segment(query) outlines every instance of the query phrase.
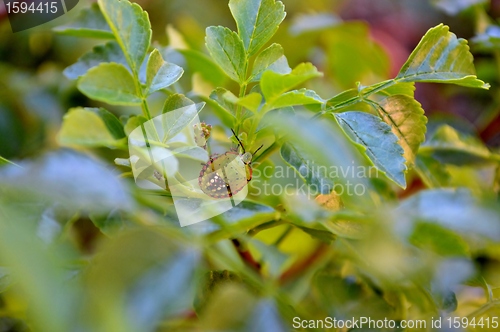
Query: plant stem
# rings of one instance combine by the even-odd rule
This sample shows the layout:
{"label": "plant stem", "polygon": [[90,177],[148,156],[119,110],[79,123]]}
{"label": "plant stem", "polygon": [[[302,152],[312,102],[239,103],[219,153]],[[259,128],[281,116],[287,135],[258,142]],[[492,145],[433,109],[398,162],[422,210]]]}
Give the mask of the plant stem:
{"label": "plant stem", "polygon": [[470,319],[474,318],[472,317],[477,317],[483,314],[489,310],[497,306],[500,306],[500,300],[494,300],[496,301],[491,301],[485,304],[479,308],[468,315],[466,316]]}
{"label": "plant stem", "polygon": [[[240,105],[238,105],[236,111],[236,126],[235,131],[238,135],[239,131],[241,122],[242,112],[242,106]],[[241,98],[245,96],[247,87],[247,83],[245,82],[240,85],[239,98]]]}
{"label": "plant stem", "polygon": [[363,100],[359,97],[361,96],[356,96],[329,108],[328,108],[317,113],[310,119],[312,120],[318,118],[323,115],[329,113],[333,113],[334,111],[344,107],[350,106],[362,101]]}
{"label": "plant stem", "polygon": [[311,119],[315,119],[327,113],[332,113],[337,110],[345,107],[353,105],[359,102],[365,102],[369,103],[370,100],[366,98],[371,95],[379,92],[397,83],[397,80],[393,79],[380,83],[376,87],[369,90],[370,87],[368,87],[363,90],[361,90],[359,95],[337,104],[333,106],[315,114]]}
{"label": "plant stem", "polygon": [[258,273],[260,273],[261,268],[261,264],[254,258],[247,246],[243,244],[240,240],[236,239],[232,239],[231,241],[243,262]]}
{"label": "plant stem", "polygon": [[283,242],[293,229],[293,227],[290,223],[286,229],[274,243],[274,246],[278,246],[281,242]]}
{"label": "plant stem", "polygon": [[249,230],[247,233],[248,236],[254,236],[260,232],[264,230],[272,228],[283,224],[288,223],[288,222],[282,219],[277,219],[279,220],[273,220],[263,223],[256,227]]}
{"label": "plant stem", "polygon": [[320,261],[323,257],[327,256],[329,247],[326,243],[320,243],[311,255],[302,260],[297,262],[291,266],[279,276],[279,281],[282,284],[284,284],[290,280],[292,280],[298,276],[304,273],[304,271]]}
{"label": "plant stem", "polygon": [[[134,79],[134,83],[136,90],[136,91],[142,100],[141,105],[142,111],[145,116],[148,120],[151,120],[151,114],[150,114],[146,99],[147,97],[144,93],[143,89],[142,89],[138,73],[136,69],[132,68],[132,72]],[[130,65],[130,60],[129,63]]]}
{"label": "plant stem", "polygon": [[148,120],[151,120],[151,116],[147,102],[145,97],[143,95],[142,97],[142,101],[141,105],[143,112]]}

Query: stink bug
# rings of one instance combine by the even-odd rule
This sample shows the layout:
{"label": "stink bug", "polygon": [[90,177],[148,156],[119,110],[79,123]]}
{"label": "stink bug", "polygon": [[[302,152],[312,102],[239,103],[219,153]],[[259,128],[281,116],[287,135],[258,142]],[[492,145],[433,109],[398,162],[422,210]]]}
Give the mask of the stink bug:
{"label": "stink bug", "polygon": [[261,145],[254,153],[246,152],[243,145],[233,130],[232,131],[243,151],[243,155],[237,152],[232,150],[220,155],[216,154],[211,155],[209,161],[203,166],[198,179],[199,186],[204,193],[213,198],[230,198],[244,188],[247,183],[252,179],[252,172],[251,163],[254,154],[262,148]]}

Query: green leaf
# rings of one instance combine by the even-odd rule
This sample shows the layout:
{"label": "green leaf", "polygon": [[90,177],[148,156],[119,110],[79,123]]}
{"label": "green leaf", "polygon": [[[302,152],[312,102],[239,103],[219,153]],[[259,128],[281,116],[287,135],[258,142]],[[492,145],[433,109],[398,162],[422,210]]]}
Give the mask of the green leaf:
{"label": "green leaf", "polygon": [[197,104],[191,104],[182,108],[178,108],[174,114],[173,112],[167,123],[162,122],[163,126],[163,142],[165,142],[169,139],[174,137],[179,133],[196,118],[198,114],[201,110],[204,107],[205,103],[199,103]]}
{"label": "green leaf", "polygon": [[214,217],[215,220],[222,220],[224,227],[210,234],[208,238],[212,241],[217,241],[220,239],[224,239],[249,230],[261,224],[265,221],[270,221],[276,219],[277,213],[272,207],[246,199],[231,209],[218,216]]}
{"label": "green leaf", "polygon": [[422,147],[420,153],[427,156],[431,156],[442,163],[458,165],[458,166],[469,165],[482,164],[490,162],[500,162],[500,155],[491,152],[484,144],[481,140],[473,136],[460,133],[452,127],[448,125],[443,125],[435,131],[432,137],[430,137]]}
{"label": "green leaf", "polygon": [[0,166],[8,164],[14,165],[20,167],[20,166],[9,160],[1,156],[0,157]]}
{"label": "green leaf", "polygon": [[306,183],[316,189],[319,194],[327,194],[331,192],[334,184],[331,178],[329,178],[326,168],[320,167],[314,164],[312,156],[305,150],[290,143],[284,143],[280,151],[281,156],[286,163],[291,166]]}
{"label": "green leaf", "polygon": [[346,22],[326,31],[324,42],[327,46],[327,66],[325,70],[341,87],[346,88],[352,87],[355,82],[361,81],[365,82],[369,80],[377,82],[381,79],[387,79],[389,74],[390,64],[388,56],[382,47],[374,41],[370,36],[368,23],[360,22]]}
{"label": "green leaf", "polygon": [[230,285],[239,285],[243,286],[244,283],[238,273],[226,270],[210,270],[200,277],[199,285],[194,303],[194,308],[196,312],[200,316],[204,314],[207,307],[214,298],[217,293],[216,292],[225,286]]}
{"label": "green leaf", "polygon": [[413,98],[414,96],[415,88],[415,84],[412,82],[407,82],[405,83],[397,83],[389,87],[384,89],[379,92],[380,94],[384,94],[389,96],[394,95],[405,95]]}
{"label": "green leaf", "polygon": [[318,77],[322,75],[311,63],[301,63],[288,74],[281,74],[270,71],[264,72],[261,79],[261,89],[266,99],[266,103],[272,104],[279,96],[288,91],[314,77]]}
{"label": "green leaf", "polygon": [[445,256],[462,256],[469,257],[469,247],[462,237],[450,230],[433,223],[421,222],[417,222],[409,239],[412,244],[418,247],[431,250],[440,255]]}
{"label": "green leaf", "polygon": [[229,5],[232,14],[237,24],[239,34],[242,40],[247,53],[250,57],[263,47],[266,42],[272,37],[285,17],[284,6],[280,1],[270,0],[255,0],[251,1],[245,0],[230,0]]}
{"label": "green leaf", "polygon": [[82,77],[78,80],[78,87],[81,92],[90,98],[111,104],[118,105],[139,105],[142,101],[137,91],[134,83],[134,79],[130,73],[123,65],[114,63],[103,63],[91,69]]}
{"label": "green leaf", "polygon": [[243,330],[246,332],[268,331],[279,332],[285,332],[290,330],[288,326],[285,322],[283,318],[281,318],[280,313],[276,306],[272,301],[268,300],[261,300],[256,306],[252,315],[247,318],[246,328]]}
{"label": "green leaf", "polygon": [[240,105],[253,112],[256,113],[259,108],[261,104],[262,99],[262,95],[258,93],[254,92],[251,93],[243,97],[238,99],[236,103],[238,105]]}
{"label": "green leaf", "polygon": [[262,204],[255,202],[245,200],[236,206],[220,215],[228,224],[243,226],[248,223],[248,224],[252,224],[256,221],[262,221],[265,215],[271,216],[275,216],[275,211],[272,207]]}
{"label": "green leaf", "polygon": [[195,273],[198,263],[199,255],[190,249],[176,254],[173,258],[159,266],[155,266],[145,273],[131,289],[127,301],[127,305],[126,309],[136,330],[156,332],[159,323],[166,318],[174,317],[185,312],[191,308],[194,295],[194,288],[196,284]]}
{"label": "green leaf", "polygon": [[[31,310],[29,328],[33,330],[59,332],[70,331],[75,325],[71,317],[75,311],[79,292],[75,284],[67,283],[69,262],[76,257],[70,254],[72,247],[60,243],[48,245],[36,236],[33,220],[38,217],[29,208],[29,204],[25,204],[16,208],[7,203],[1,202],[0,207],[0,259],[3,265],[8,266],[8,270],[1,268],[0,273],[0,287],[9,287],[8,292],[23,292],[22,300],[28,302]],[[27,324],[10,320],[10,313],[2,318],[2,324],[9,330],[26,331]],[[6,303],[13,304],[5,294],[1,294]],[[47,306],[48,297],[54,302]],[[42,201],[38,201],[36,205],[43,205]],[[8,222],[8,220],[16,220],[16,222]]]}
{"label": "green leaf", "polygon": [[4,267],[0,267],[0,293],[3,293],[5,290],[9,288],[9,287],[13,282],[11,272],[10,270]]}
{"label": "green leaf", "polygon": [[[326,109],[337,113],[344,112],[350,110],[362,111],[368,113],[372,112],[372,106],[365,101],[360,97],[360,92],[357,88],[353,88],[342,92],[333,97],[326,101]],[[369,89],[374,86],[371,86],[366,88]]]}
{"label": "green leaf", "polygon": [[100,10],[98,5],[94,3],[88,8],[82,9],[76,19],[70,24],[58,27],[53,30],[61,34],[80,37],[98,38],[109,39],[113,39],[114,36],[110,28]]}
{"label": "green leaf", "polygon": [[463,189],[456,190],[446,189],[430,190],[422,191],[406,200],[396,209],[398,221],[398,228],[404,233],[410,235],[417,222],[425,221],[436,224],[448,229],[453,230],[462,234],[479,235],[493,239],[497,241],[500,240],[500,213],[497,203],[489,204],[480,201],[471,194],[470,191]]}
{"label": "green leaf", "polygon": [[235,104],[238,100],[238,97],[237,97],[231,92],[223,88],[218,87],[220,88],[217,88],[211,93],[210,98],[216,102],[219,106],[234,117],[236,117],[236,111]]}
{"label": "green leaf", "polygon": [[236,119],[237,104],[246,108],[245,112],[240,116],[244,119],[252,115],[252,112],[256,112],[259,107],[261,103],[262,97],[259,93],[251,93],[241,98],[241,99],[236,96],[230,91],[220,87],[211,92],[210,98],[215,101],[218,106],[229,114]]}
{"label": "green leaf", "polygon": [[[324,219],[329,216],[330,212],[318,203],[317,197],[324,196],[328,196],[335,197],[340,203],[340,198],[335,193],[321,194],[317,196],[314,200],[310,197],[301,189],[283,196],[281,201],[291,223],[292,223],[296,226],[315,227],[318,221]],[[287,147],[281,149],[283,153],[281,154],[286,163],[292,166],[302,180],[306,177],[311,177],[303,182],[310,183],[316,182],[316,187],[318,182],[323,181],[323,182],[332,183],[326,172],[314,169],[314,164],[303,159],[298,162],[293,160],[299,157],[296,151],[290,152],[290,144],[286,143]],[[305,174],[305,168],[299,166],[298,170],[302,171],[302,174],[298,172],[296,167],[287,162],[287,160],[291,160],[296,165],[305,165],[312,174]],[[302,157],[306,156],[302,151],[301,156]],[[295,156],[291,156],[292,152]]]}
{"label": "green leaf", "polygon": [[110,112],[103,108],[85,108],[85,110],[92,111],[99,115],[104,122],[108,130],[112,135],[116,139],[120,139],[126,137],[123,126],[116,116]]}
{"label": "green leaf", "polygon": [[245,50],[242,41],[236,33],[227,28],[219,26],[215,27],[213,26],[206,29],[206,46],[215,62],[219,65],[230,78],[239,83],[245,82],[245,69],[246,65]]}
{"label": "green leaf", "polygon": [[[92,263],[93,268],[86,275],[89,279],[94,291],[87,297],[89,321],[95,321],[102,326],[107,326],[117,330],[125,332],[138,331],[151,332],[157,329],[163,318],[167,322],[187,312],[192,306],[194,295],[195,279],[197,272],[199,255],[195,250],[180,246],[179,241],[182,236],[167,233],[172,226],[165,226],[166,233],[133,229],[122,233],[106,242],[100,249],[100,253]],[[110,310],[116,311],[116,315],[102,315]]]}
{"label": "green leaf", "polygon": [[[110,237],[116,235],[120,231],[124,230],[128,225],[132,226],[132,223],[128,221],[122,216],[118,210],[114,210],[107,214],[103,215],[95,214],[90,214],[89,218],[92,222],[101,232]],[[129,159],[125,159],[128,165],[119,164],[115,162],[117,165],[130,167],[130,163]],[[124,160],[120,160],[120,162]]]}
{"label": "green leaf", "polygon": [[148,90],[148,94],[152,94],[152,93],[165,88],[169,86],[179,80],[183,73],[183,69],[175,64],[165,62],[162,57],[160,53],[157,49],[154,49],[149,58],[147,65],[147,75],[146,86]]}
{"label": "green leaf", "polygon": [[330,231],[331,230],[322,230],[314,228],[307,227],[295,225],[295,226],[312,237],[321,241],[327,244],[331,244],[337,237],[335,233]]}
{"label": "green leaf", "polygon": [[[115,158],[114,162],[115,164],[115,165],[131,168],[130,158]],[[92,219],[92,220],[96,226],[96,227],[100,228],[100,226],[98,223],[101,221],[96,221]],[[105,233],[107,232],[102,231]],[[114,223],[114,221],[111,222]]]}
{"label": "green leaf", "polygon": [[354,218],[348,215],[343,216],[341,212],[336,212],[333,217],[329,220],[322,221],[322,225],[331,232],[336,235],[342,238],[353,239],[361,239],[366,238],[367,235],[370,234],[370,223],[366,219],[366,217],[360,216],[358,215]]}
{"label": "green leaf", "polygon": [[269,110],[277,108],[281,108],[298,105],[322,104],[325,101],[318,95],[317,95],[315,91],[306,89],[302,89],[298,90],[295,90],[285,93],[274,100],[271,104],[267,106]]}
{"label": "green leaf", "polygon": [[490,3],[488,0],[462,0],[458,1],[454,0],[430,0],[433,5],[449,15],[456,15],[465,10],[475,5],[484,4]]}
{"label": "green leaf", "polygon": [[102,146],[116,148],[124,145],[120,138],[126,137],[120,123],[115,116],[103,109],[73,108],[64,116],[63,121],[58,137],[59,143],[66,146],[72,146],[76,145],[92,147],[98,147]]}
{"label": "green leaf", "polygon": [[65,69],[63,73],[67,78],[72,79],[76,79],[81,76],[85,74],[88,70],[97,66],[102,63],[108,63],[112,62],[120,64],[128,68],[127,62],[122,50],[116,42],[110,42],[106,44],[94,47],[92,51],[85,54],[75,63]]}
{"label": "green leaf", "polygon": [[475,36],[471,41],[473,44],[474,50],[489,51],[493,51],[500,48],[500,26],[496,25],[489,25],[484,32]]}
{"label": "green leaf", "polygon": [[259,260],[261,264],[266,266],[266,268],[269,272],[270,276],[274,278],[278,277],[282,271],[284,265],[290,256],[282,252],[275,246],[269,245],[256,239],[250,239],[249,243],[256,248],[259,253],[261,258]]}
{"label": "green leaf", "polygon": [[[366,169],[358,153],[335,121],[315,121],[298,114],[278,114],[267,121],[278,134],[286,135],[287,144],[292,144],[289,148],[290,157],[286,157],[299,174],[306,178],[310,176],[315,176],[328,174],[328,178],[332,179],[335,183],[333,188],[347,206],[355,201],[356,206],[367,208],[372,205],[369,193],[373,190],[366,176],[355,175],[352,169],[358,167]],[[324,180],[318,179],[320,185],[325,184],[324,188],[318,187],[326,190],[328,186]],[[363,189],[355,193],[349,193],[349,188]]]}
{"label": "green leaf", "polygon": [[[126,186],[108,166],[92,157],[67,149],[61,149],[45,154],[35,160],[24,160],[21,168],[11,168],[10,172],[0,172],[0,188],[6,192],[13,189],[22,194],[23,206],[28,207],[30,201],[35,201],[39,204],[55,204],[67,211],[76,211],[83,210],[98,213],[106,213],[117,208],[123,211],[132,211],[135,206],[135,202],[129,194]],[[70,110],[63,122],[63,128],[68,115],[72,117],[77,110],[87,113],[79,119],[74,118],[70,126],[62,129],[58,138],[60,142],[63,130],[70,130],[79,132],[73,136],[82,139],[84,130],[92,134],[99,129],[101,133],[106,131],[106,127],[98,115],[91,111],[86,111],[80,108]],[[107,133],[107,139],[112,140],[111,134]],[[90,126],[96,126],[100,127],[95,130]],[[83,122],[76,123],[78,119]],[[13,198],[17,195],[9,195]]]}
{"label": "green leaf", "polygon": [[203,79],[211,83],[215,86],[219,86],[223,85],[227,80],[223,70],[207,55],[201,52],[195,50],[189,49],[175,50],[178,52],[185,58],[188,67],[190,71],[200,73]]}
{"label": "green leaf", "polygon": [[376,93],[387,96],[398,95],[404,95],[414,98],[415,84],[414,82],[397,83],[393,80],[390,80],[382,82],[369,86],[365,87],[361,90],[360,94],[372,94],[376,89]]}
{"label": "green leaf", "polygon": [[186,97],[182,94],[171,94],[167,99],[163,107],[162,113],[170,112],[171,111],[188,106],[195,104],[192,100]]}
{"label": "green leaf", "polygon": [[405,95],[395,95],[387,98],[382,102],[381,107],[377,107],[380,116],[391,128],[394,134],[399,138],[398,142],[404,150],[404,158],[408,166],[413,164],[418,149],[421,143],[425,140],[425,136],[427,119],[421,106],[416,100]]}
{"label": "green leaf", "polygon": [[420,151],[417,155],[415,163],[419,171],[419,175],[424,183],[430,188],[439,187],[446,187],[449,185],[451,176],[442,163],[435,159],[430,156],[423,155]]}
{"label": "green leaf", "polygon": [[363,146],[366,150],[366,154],[376,167],[387,175],[393,181],[403,188],[406,188],[405,171],[406,171],[405,160],[403,156],[404,151],[398,143],[398,138],[391,131],[391,127],[382,121],[377,117],[367,113],[359,112],[346,112],[334,115],[341,127],[351,140]]}
{"label": "green leaf", "polygon": [[98,0],[100,8],[118,43],[122,49],[133,72],[138,73],[150,45],[151,35],[151,28],[148,15],[139,5],[125,0]]}
{"label": "green leaf", "polygon": [[430,29],[424,36],[401,69],[395,80],[399,82],[425,82],[448,83],[471,87],[489,89],[490,85],[482,81],[477,79],[475,69],[473,63],[473,57],[469,50],[466,40],[459,38],[458,40],[455,34],[449,32],[449,27],[442,24]]}
{"label": "green leaf", "polygon": [[146,118],[140,115],[137,116],[133,115],[127,121],[124,127],[124,130],[127,136],[130,135],[131,132],[138,127],[148,121]]}
{"label": "green leaf", "polygon": [[256,58],[253,66],[252,73],[249,79],[250,82],[254,82],[259,81],[262,75],[266,70],[270,70],[277,73],[283,74],[287,74],[291,72],[291,68],[289,67],[287,59],[284,55],[284,51],[281,45],[277,44],[273,44],[267,48],[260,53]]}

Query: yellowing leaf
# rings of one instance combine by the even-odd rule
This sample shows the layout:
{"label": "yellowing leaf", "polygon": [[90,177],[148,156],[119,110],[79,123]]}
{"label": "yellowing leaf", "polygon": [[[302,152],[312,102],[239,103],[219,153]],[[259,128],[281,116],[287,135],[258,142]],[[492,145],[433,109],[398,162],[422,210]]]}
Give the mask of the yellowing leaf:
{"label": "yellowing leaf", "polygon": [[414,163],[416,154],[421,143],[425,140],[425,136],[427,119],[421,106],[415,99],[405,95],[394,95],[385,99],[377,110],[382,119],[391,127],[392,131],[399,139],[398,143],[404,148],[404,157],[408,166]]}
{"label": "yellowing leaf", "polygon": [[455,34],[449,32],[449,27],[441,24],[433,28],[426,33],[401,69],[395,80],[398,82],[426,82],[449,83],[470,87],[489,89],[490,85],[482,81],[477,79],[475,69],[473,63],[473,57],[469,50],[466,39],[457,38]]}

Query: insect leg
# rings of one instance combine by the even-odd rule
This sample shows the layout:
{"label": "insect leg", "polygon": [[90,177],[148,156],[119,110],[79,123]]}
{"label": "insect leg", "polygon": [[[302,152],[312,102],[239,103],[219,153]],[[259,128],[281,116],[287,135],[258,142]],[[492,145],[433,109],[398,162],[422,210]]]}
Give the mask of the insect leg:
{"label": "insect leg", "polygon": [[236,206],[234,200],[232,196],[233,196],[228,180],[226,172],[223,166],[221,169],[223,174],[224,180],[228,194],[229,199],[230,198],[232,206],[234,207]]}

